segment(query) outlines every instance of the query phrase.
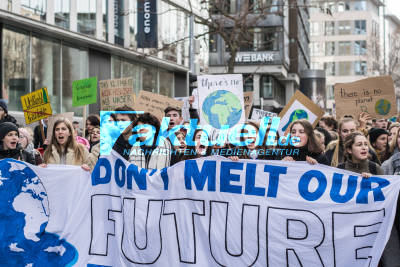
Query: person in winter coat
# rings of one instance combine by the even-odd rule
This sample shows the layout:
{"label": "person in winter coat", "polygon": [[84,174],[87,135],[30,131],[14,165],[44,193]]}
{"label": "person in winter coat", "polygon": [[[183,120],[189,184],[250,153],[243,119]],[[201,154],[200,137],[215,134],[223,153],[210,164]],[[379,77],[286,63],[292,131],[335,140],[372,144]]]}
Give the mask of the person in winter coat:
{"label": "person in winter coat", "polygon": [[383,175],[383,171],[377,163],[373,162],[368,159],[368,154],[369,146],[367,138],[363,134],[359,132],[355,132],[347,136],[344,142],[345,157],[345,161],[337,166],[338,168],[343,169],[362,174],[362,176],[367,178],[373,175]]}
{"label": "person in winter coat", "polygon": [[380,163],[382,163],[388,159],[389,159],[391,155],[389,150],[388,138],[389,134],[385,129],[379,128],[372,128],[369,132],[369,139],[370,143],[375,150],[376,153],[378,157]]}
{"label": "person in winter coat", "polygon": [[49,145],[44,153],[44,160],[45,164],[40,165],[45,168],[47,164],[78,165],[82,167],[85,171],[90,171],[93,167],[89,159],[89,153],[86,147],[85,148],[82,144],[78,144],[76,141],[75,135],[72,124],[68,119],[63,118],[56,121],[54,124],[52,131],[52,138]]}
{"label": "person in winter coat", "polygon": [[35,165],[39,165],[43,163],[43,160],[39,151],[34,148],[32,133],[31,134],[32,131],[28,128],[20,128],[18,129],[19,133],[19,143],[22,149],[23,149],[28,153],[30,153],[35,160]]}
{"label": "person in winter coat", "polygon": [[289,156],[285,156],[282,160],[289,161],[306,161],[311,164],[315,164],[318,163],[328,165],[328,161],[323,152],[323,150],[318,141],[315,135],[312,125],[306,119],[302,119],[294,122],[290,125],[290,134],[291,138],[296,137],[300,140],[297,146],[289,147],[293,152],[297,148],[299,153],[293,153]]}
{"label": "person in winter coat", "polygon": [[31,164],[35,164],[35,160],[33,156],[29,153],[22,149],[18,142],[19,140],[19,134],[18,127],[14,123],[8,122],[0,123],[0,159],[12,158],[18,160],[26,162]]}
{"label": "person in winter coat", "polygon": [[[160,143],[157,144],[160,127],[160,123],[157,118],[149,113],[143,113],[136,119],[136,125],[133,130],[136,134],[131,136],[131,138],[137,137],[138,140],[132,140],[133,145],[130,151],[129,158],[129,162],[141,168],[145,168],[150,170],[155,169],[162,169],[170,166],[171,156],[171,144],[165,137],[160,137]],[[151,127],[152,131],[148,128]]]}
{"label": "person in winter coat", "polygon": [[90,137],[90,144],[89,155],[92,166],[95,166],[99,157],[100,153],[100,127],[98,126],[94,126],[91,132]]}

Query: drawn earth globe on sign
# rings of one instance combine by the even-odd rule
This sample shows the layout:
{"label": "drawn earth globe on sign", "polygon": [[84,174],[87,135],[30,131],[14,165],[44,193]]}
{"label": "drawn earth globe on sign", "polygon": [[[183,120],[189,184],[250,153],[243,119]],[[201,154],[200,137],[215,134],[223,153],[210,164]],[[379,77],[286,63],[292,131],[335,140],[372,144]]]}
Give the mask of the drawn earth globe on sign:
{"label": "drawn earth globe on sign", "polygon": [[203,115],[207,123],[217,129],[221,129],[223,125],[229,125],[229,129],[230,128],[237,124],[240,120],[242,113],[242,106],[240,101],[236,95],[231,92],[224,90],[218,90],[208,95],[205,99],[203,103],[202,108]]}
{"label": "drawn earth globe on sign", "polygon": [[292,122],[302,119],[308,119],[308,114],[305,110],[301,109],[295,109],[290,115],[289,119],[287,123],[282,129],[283,132],[285,132],[288,127],[289,127]]}
{"label": "drawn earth globe on sign", "polygon": [[377,114],[381,115],[385,115],[389,113],[391,108],[391,104],[388,100],[384,99],[381,99],[377,101],[375,105],[375,110]]}
{"label": "drawn earth globe on sign", "polygon": [[71,266],[78,260],[78,252],[73,246],[55,234],[46,232],[45,229],[49,220],[49,204],[46,191],[41,181],[31,168],[24,164],[11,159],[0,160],[0,261],[2,266]]}

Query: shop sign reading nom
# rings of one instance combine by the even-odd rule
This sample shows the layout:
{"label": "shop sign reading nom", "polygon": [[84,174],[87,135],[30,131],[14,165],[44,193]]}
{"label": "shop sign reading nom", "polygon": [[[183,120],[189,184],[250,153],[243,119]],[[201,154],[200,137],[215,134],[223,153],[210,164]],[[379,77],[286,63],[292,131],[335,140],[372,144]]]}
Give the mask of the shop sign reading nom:
{"label": "shop sign reading nom", "polygon": [[235,62],[241,62],[245,63],[246,62],[250,63],[263,62],[273,62],[274,60],[274,54],[270,52],[238,52],[235,58]]}

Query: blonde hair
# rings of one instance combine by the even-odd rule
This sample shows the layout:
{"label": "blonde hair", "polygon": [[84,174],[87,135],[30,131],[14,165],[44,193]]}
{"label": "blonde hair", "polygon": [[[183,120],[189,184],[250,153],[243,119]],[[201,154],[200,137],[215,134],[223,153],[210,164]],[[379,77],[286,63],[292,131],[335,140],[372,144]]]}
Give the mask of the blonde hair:
{"label": "blonde hair", "polygon": [[[79,165],[80,163],[84,161],[84,150],[85,148],[81,145],[77,143],[75,134],[74,129],[71,122],[67,119],[66,118],[62,118],[57,120],[54,124],[52,131],[52,138],[51,138],[49,146],[47,148],[44,153],[44,161],[47,163],[52,155],[53,151],[53,146],[55,147],[59,155],[64,154],[65,154],[68,148],[71,148],[74,152],[75,164]],[[69,136],[65,146],[65,150],[63,151],[56,138],[55,134],[55,130],[57,126],[62,123],[66,125],[70,132],[70,136]]]}

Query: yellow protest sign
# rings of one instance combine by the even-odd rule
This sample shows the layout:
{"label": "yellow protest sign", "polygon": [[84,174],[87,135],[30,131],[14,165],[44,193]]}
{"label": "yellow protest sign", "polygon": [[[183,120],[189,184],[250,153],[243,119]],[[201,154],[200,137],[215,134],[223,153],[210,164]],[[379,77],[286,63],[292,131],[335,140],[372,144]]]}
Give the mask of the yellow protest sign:
{"label": "yellow protest sign", "polygon": [[35,122],[52,115],[52,111],[50,101],[48,95],[47,88],[42,88],[31,93],[21,96],[21,102],[24,114],[26,124],[29,124]]}

